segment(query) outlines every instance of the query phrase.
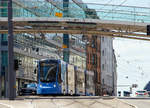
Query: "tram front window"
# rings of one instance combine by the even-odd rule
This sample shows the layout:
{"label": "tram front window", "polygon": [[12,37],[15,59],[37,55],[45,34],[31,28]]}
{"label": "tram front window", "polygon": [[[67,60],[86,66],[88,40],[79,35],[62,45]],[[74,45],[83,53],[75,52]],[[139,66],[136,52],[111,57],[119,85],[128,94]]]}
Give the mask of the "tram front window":
{"label": "tram front window", "polygon": [[57,68],[57,64],[46,64],[41,66],[40,77],[40,81],[43,82],[56,82],[56,76]]}

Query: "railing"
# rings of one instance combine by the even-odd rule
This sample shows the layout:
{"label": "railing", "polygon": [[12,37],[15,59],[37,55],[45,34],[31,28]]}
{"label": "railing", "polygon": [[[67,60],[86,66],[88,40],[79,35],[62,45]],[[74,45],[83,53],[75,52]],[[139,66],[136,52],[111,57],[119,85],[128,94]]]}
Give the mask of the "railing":
{"label": "railing", "polygon": [[[67,9],[68,9],[68,15],[64,17],[73,18],[87,18],[92,19],[111,20],[125,21],[140,22],[150,22],[150,8],[141,7],[129,6],[111,5],[102,4],[90,3],[81,3],[69,2],[69,7],[67,8],[63,8],[63,2],[55,2],[52,0],[13,0],[13,9],[14,17],[63,17],[63,11]],[[0,1],[0,15],[3,17],[7,17],[7,1]]]}

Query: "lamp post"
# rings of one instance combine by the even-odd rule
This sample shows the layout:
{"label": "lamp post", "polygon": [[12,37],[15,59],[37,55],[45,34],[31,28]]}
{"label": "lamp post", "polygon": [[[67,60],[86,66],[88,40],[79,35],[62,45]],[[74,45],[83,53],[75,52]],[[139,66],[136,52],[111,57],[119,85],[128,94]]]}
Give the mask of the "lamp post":
{"label": "lamp post", "polygon": [[8,75],[7,73],[8,82],[6,86],[8,87],[7,92],[8,96],[7,98],[11,100],[14,100],[16,96],[16,74],[14,70],[14,61],[13,46],[13,24],[12,17],[13,19],[12,4],[12,0],[8,0]]}

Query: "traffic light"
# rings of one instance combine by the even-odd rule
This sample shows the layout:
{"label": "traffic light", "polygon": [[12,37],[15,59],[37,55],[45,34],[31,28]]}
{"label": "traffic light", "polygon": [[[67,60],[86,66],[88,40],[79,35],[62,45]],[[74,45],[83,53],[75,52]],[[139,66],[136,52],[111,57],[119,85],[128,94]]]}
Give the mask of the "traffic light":
{"label": "traffic light", "polygon": [[21,65],[22,65],[22,61],[20,60],[18,60],[18,64]]}
{"label": "traffic light", "polygon": [[15,71],[18,70],[19,67],[19,63],[17,59],[15,59],[14,62],[14,69]]}
{"label": "traffic light", "polygon": [[137,88],[139,86],[136,84],[132,84],[132,88]]}
{"label": "traffic light", "polygon": [[147,25],[147,35],[150,35],[150,25]]}
{"label": "traffic light", "polygon": [[14,68],[15,72],[17,69],[18,71],[19,65],[22,65],[22,61],[17,59],[15,59],[14,62]]}

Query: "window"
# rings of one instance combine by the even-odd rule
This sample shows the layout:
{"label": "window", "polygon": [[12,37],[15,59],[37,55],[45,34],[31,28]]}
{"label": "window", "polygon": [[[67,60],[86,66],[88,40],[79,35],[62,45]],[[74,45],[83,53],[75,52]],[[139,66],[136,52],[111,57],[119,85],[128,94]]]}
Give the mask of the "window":
{"label": "window", "polygon": [[104,56],[104,49],[102,52],[102,56]]}
{"label": "window", "polygon": [[102,82],[103,82],[104,85],[104,78]]}
{"label": "window", "polygon": [[41,64],[40,69],[41,67],[40,74],[40,80],[43,82],[55,82],[56,80],[57,66],[57,64],[55,63],[43,63],[45,62],[42,63],[41,61],[40,66]]}
{"label": "window", "polygon": [[104,64],[102,64],[102,70],[106,69],[105,68]]}
{"label": "window", "polygon": [[102,37],[102,42],[104,42],[104,37]]}
{"label": "window", "polygon": [[62,84],[60,83],[62,82],[61,75],[61,64],[59,64],[58,77],[58,83]]}
{"label": "window", "polygon": [[92,39],[91,46],[92,48],[96,48],[97,50],[97,36],[93,36]]}
{"label": "window", "polygon": [[2,59],[1,63],[2,61],[2,66],[7,66],[8,64],[8,52],[6,51],[2,51],[1,55],[2,57],[1,61]]}
{"label": "window", "polygon": [[6,34],[2,34],[1,37],[1,45],[7,46],[8,45],[8,41],[7,36]]}
{"label": "window", "polygon": [[92,59],[92,64],[95,64],[95,54],[93,54]]}

